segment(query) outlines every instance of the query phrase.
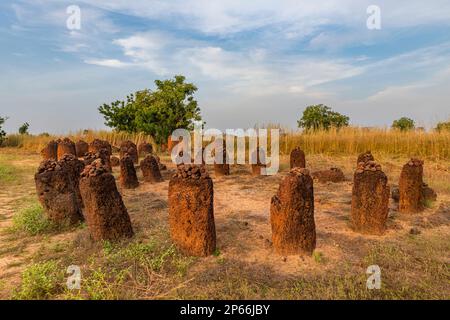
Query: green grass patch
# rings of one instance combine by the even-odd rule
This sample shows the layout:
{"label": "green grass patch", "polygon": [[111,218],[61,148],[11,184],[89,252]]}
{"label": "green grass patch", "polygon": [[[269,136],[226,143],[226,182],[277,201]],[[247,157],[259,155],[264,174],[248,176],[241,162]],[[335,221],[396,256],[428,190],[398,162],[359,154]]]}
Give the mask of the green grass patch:
{"label": "green grass patch", "polygon": [[0,164],[0,185],[5,185],[10,184],[18,180],[18,169],[14,166],[9,164],[1,163]]}
{"label": "green grass patch", "polygon": [[45,217],[44,211],[41,205],[37,203],[32,205],[21,210],[14,215],[13,220],[13,225],[9,230],[15,232],[20,231],[33,236],[50,232],[54,230],[55,228],[54,224]]}
{"label": "green grass patch", "polygon": [[30,265],[22,274],[22,282],[20,286],[13,295],[13,299],[22,300],[41,300],[50,298],[63,290],[64,274],[64,270],[56,261],[45,261],[47,262],[38,263]]}

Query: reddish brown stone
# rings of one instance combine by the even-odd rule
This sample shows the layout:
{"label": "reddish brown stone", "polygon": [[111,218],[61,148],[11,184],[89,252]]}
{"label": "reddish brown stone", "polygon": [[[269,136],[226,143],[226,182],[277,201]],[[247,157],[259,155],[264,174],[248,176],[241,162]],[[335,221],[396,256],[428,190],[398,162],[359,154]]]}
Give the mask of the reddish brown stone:
{"label": "reddish brown stone", "polygon": [[62,167],[58,162],[51,160],[46,160],[41,163],[35,176],[36,189],[39,200],[44,209],[49,220],[58,225],[76,224],[84,219],[78,201],[78,196],[71,174],[67,169]]}
{"label": "reddish brown stone", "polygon": [[354,181],[352,195],[351,224],[354,230],[362,233],[379,235],[383,234],[386,229],[386,223],[389,211],[389,201],[390,189],[388,185],[388,178],[381,169],[381,166],[373,161],[369,161],[365,163],[361,161],[354,175]]}
{"label": "reddish brown stone", "polygon": [[295,149],[291,151],[290,158],[290,165],[291,169],[296,168],[294,167],[302,168],[306,168],[306,164],[305,155],[304,151],[299,148],[301,147],[296,147]]}
{"label": "reddish brown stone", "polygon": [[316,244],[316,236],[314,216],[314,202],[313,181],[307,169],[300,168],[296,167],[290,171],[289,175],[281,181],[277,194],[271,198],[270,216],[272,231],[272,240],[275,251],[279,254],[284,255],[306,254],[311,255],[315,248]]}
{"label": "reddish brown stone", "polygon": [[40,152],[43,159],[44,160],[52,160],[56,161],[57,159],[57,154],[58,144],[56,141],[52,140],[49,142],[48,142],[46,146]]}
{"label": "reddish brown stone", "polygon": [[76,152],[76,156],[79,158],[84,157],[84,156],[89,150],[89,144],[86,142],[82,140],[80,140],[75,144]]}
{"label": "reddish brown stone", "polygon": [[84,168],[84,163],[77,158],[76,156],[65,154],[58,163],[62,168],[68,172],[74,184],[75,190],[79,204],[80,208],[83,208],[83,204],[81,195],[79,187],[79,184],[80,176]]}
{"label": "reddish brown stone", "polygon": [[204,166],[188,165],[179,165],[176,173],[169,182],[169,221],[171,238],[178,248],[188,255],[197,256],[206,256],[211,254],[215,251],[216,245],[216,237],[213,207],[213,183],[211,179],[208,175]]}
{"label": "reddish brown stone", "polygon": [[69,139],[67,138],[62,139],[64,140],[58,140],[57,157],[59,161],[65,154],[70,154],[76,156],[76,150],[75,143]]}
{"label": "reddish brown stone", "polygon": [[224,176],[230,175],[230,167],[227,161],[228,156],[227,155],[226,149],[225,148],[221,150],[223,155],[222,158],[222,164],[218,163],[214,163],[214,167],[215,177]]}
{"label": "reddish brown stone", "polygon": [[136,145],[131,141],[125,141],[121,143],[120,148],[120,158],[124,157],[126,153],[127,154],[132,158],[133,163],[138,163],[138,153]]}
{"label": "reddish brown stone", "polygon": [[132,158],[127,154],[125,154],[120,160],[120,175],[119,179],[120,183],[121,186],[126,189],[131,189],[136,188],[140,185],[139,184],[137,177],[136,172]]}
{"label": "reddish brown stone", "polygon": [[112,156],[110,158],[111,165],[112,167],[116,167],[120,165],[120,159],[118,157]]}
{"label": "reddish brown stone", "polygon": [[152,144],[149,143],[145,141],[143,142],[141,142],[138,146],[138,153],[140,157],[145,157],[148,155],[153,153],[153,148]]}
{"label": "reddish brown stone", "polygon": [[109,172],[112,172],[111,157],[109,156],[109,152],[105,149],[99,149],[99,151],[95,153],[93,152],[89,152],[85,154],[83,162],[84,162],[85,166],[90,165],[93,161],[97,159],[101,159],[102,163],[108,168]]}
{"label": "reddish brown stone", "polygon": [[265,151],[263,151],[263,159],[260,158],[260,154],[259,149],[258,147],[252,154],[252,158],[256,158],[257,162],[256,164],[251,164],[252,170],[252,175],[255,176],[260,176],[261,174],[261,170],[266,167],[266,164],[263,163],[265,159],[266,155],[265,156]]}
{"label": "reddish brown stone", "polygon": [[167,170],[167,166],[161,162],[160,157],[156,155],[154,155],[154,156],[158,163],[160,171]]}
{"label": "reddish brown stone", "polygon": [[89,152],[97,153],[101,150],[105,150],[109,157],[110,156],[112,155],[112,148],[109,142],[104,140],[96,139],[94,139],[89,145]]}
{"label": "reddish brown stone", "polygon": [[150,182],[159,182],[163,181],[163,179],[161,175],[158,162],[155,157],[151,155],[147,155],[140,163],[140,167],[142,171],[143,175],[145,181]]}
{"label": "reddish brown stone", "polygon": [[81,176],[80,184],[80,188],[85,207],[85,215],[87,224],[92,238],[97,241],[106,240],[113,241],[121,238],[133,236],[133,231],[129,215],[118,190],[113,175],[109,173],[107,168],[102,164],[101,159],[97,159],[90,165],[85,168]]}
{"label": "reddish brown stone", "polygon": [[331,182],[336,183],[345,181],[345,176],[341,169],[333,167],[332,169],[314,172],[312,174],[313,179],[317,179],[318,181],[322,183]]}
{"label": "reddish brown stone", "polygon": [[421,211],[424,209],[422,201],[423,172],[423,161],[416,159],[411,159],[408,163],[404,165],[402,171],[400,175],[399,184],[399,212],[406,213],[416,213]]}
{"label": "reddish brown stone", "polygon": [[371,152],[372,151],[366,151],[366,152],[359,154],[357,160],[357,165],[359,165],[361,163],[365,163],[369,161],[373,161],[375,160]]}

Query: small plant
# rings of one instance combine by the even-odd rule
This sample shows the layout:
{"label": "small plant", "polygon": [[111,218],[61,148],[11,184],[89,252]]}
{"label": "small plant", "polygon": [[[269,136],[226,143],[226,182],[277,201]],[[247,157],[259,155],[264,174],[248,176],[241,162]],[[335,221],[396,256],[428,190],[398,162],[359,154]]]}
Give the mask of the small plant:
{"label": "small plant", "polygon": [[36,203],[29,207],[23,209],[14,215],[13,220],[13,224],[12,231],[21,231],[25,232],[30,235],[35,235],[42,234],[48,232],[53,229],[53,224],[45,216],[43,209],[40,204]]}
{"label": "small plant", "polygon": [[220,256],[221,252],[219,248],[216,248],[213,253],[213,256],[218,257]]}
{"label": "small plant", "polygon": [[64,279],[64,271],[56,261],[47,261],[45,262],[33,264],[26,269],[22,275],[22,282],[19,288],[12,297],[15,299],[22,300],[47,299],[62,291]]}
{"label": "small plant", "polygon": [[319,264],[324,262],[324,257],[322,252],[318,251],[315,250],[313,253],[313,258],[316,263],[320,263]]}

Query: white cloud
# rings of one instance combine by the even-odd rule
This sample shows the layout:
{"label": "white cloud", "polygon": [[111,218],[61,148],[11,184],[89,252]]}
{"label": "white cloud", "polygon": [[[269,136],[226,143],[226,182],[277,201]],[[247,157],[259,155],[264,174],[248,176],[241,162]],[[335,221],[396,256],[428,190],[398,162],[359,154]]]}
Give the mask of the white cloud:
{"label": "white cloud", "polygon": [[96,65],[105,67],[118,68],[123,68],[128,66],[131,65],[120,61],[116,59],[88,59],[84,61],[87,64]]}

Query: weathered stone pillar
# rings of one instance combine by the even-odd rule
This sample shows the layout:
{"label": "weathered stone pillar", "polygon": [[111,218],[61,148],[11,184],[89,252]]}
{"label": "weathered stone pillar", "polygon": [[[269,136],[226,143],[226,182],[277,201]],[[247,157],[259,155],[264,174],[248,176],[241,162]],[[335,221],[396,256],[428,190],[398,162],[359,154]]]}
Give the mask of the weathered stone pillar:
{"label": "weathered stone pillar", "polygon": [[388,178],[381,169],[380,165],[373,161],[369,161],[365,163],[361,161],[354,175],[354,181],[352,195],[351,222],[354,230],[362,233],[379,235],[383,234],[386,229],[386,223],[389,211],[389,201],[390,189],[388,185]]}
{"label": "weathered stone pillar", "polygon": [[140,157],[145,157],[153,153],[153,146],[149,143],[145,141],[143,142],[141,142],[138,146],[138,153]]}
{"label": "weathered stone pillar", "polygon": [[123,188],[128,189],[133,189],[138,187],[139,183],[137,177],[136,172],[132,158],[127,154],[125,154],[120,160],[120,176],[119,178],[120,184]]}
{"label": "weathered stone pillar", "polygon": [[365,163],[369,161],[373,161],[375,160],[371,152],[372,151],[367,151],[358,155],[357,161],[357,165],[359,165],[361,163]]}
{"label": "weathered stone pillar", "polygon": [[58,225],[68,225],[75,224],[83,220],[83,216],[79,204],[78,194],[70,172],[61,166],[58,162],[51,160],[46,160],[41,163],[35,176],[36,189],[39,200],[49,220]]}
{"label": "weathered stone pillar", "polygon": [[297,147],[291,151],[290,156],[290,165],[291,169],[296,168],[294,167],[302,168],[306,168],[306,164],[305,155],[304,151],[299,148],[301,147]]}
{"label": "weathered stone pillar", "polygon": [[40,152],[43,159],[44,160],[52,160],[56,161],[57,159],[57,154],[58,144],[56,141],[52,140],[49,142],[48,142],[46,146]]}
{"label": "weathered stone pillar", "polygon": [[145,181],[155,183],[163,181],[163,179],[161,175],[158,162],[155,157],[151,155],[147,155],[140,163],[140,167]]}
{"label": "weathered stone pillar", "polygon": [[307,169],[296,167],[284,178],[280,184],[277,194],[271,198],[270,218],[272,229],[272,240],[275,251],[279,254],[284,255],[306,254],[311,255],[315,248],[316,244],[316,236],[314,216],[314,202],[313,181]]}
{"label": "weathered stone pillar", "polygon": [[176,173],[169,182],[169,221],[171,238],[178,248],[189,255],[196,256],[207,256],[213,253],[216,247],[216,236],[213,208],[213,183],[211,179],[208,175],[204,166],[188,165],[179,165]]}
{"label": "weathered stone pillar", "polygon": [[422,193],[423,181],[423,161],[416,159],[411,159],[408,163],[404,165],[400,175],[399,184],[399,212],[406,213],[416,213],[421,211],[424,209],[422,201],[423,199]]}
{"label": "weathered stone pillar", "polygon": [[64,140],[60,140],[58,141],[57,156],[59,161],[65,154],[70,154],[76,156],[76,150],[75,143],[69,139],[67,138],[62,139]]}
{"label": "weathered stone pillar", "polygon": [[82,140],[80,140],[75,144],[76,152],[76,156],[79,158],[84,157],[84,156],[89,150],[89,144],[86,142]]}
{"label": "weathered stone pillar", "polygon": [[133,163],[138,163],[138,153],[136,145],[131,141],[125,141],[121,143],[120,148],[120,158],[124,157],[126,153],[127,154],[132,158]]}

